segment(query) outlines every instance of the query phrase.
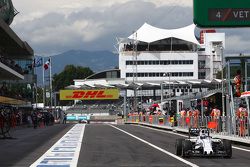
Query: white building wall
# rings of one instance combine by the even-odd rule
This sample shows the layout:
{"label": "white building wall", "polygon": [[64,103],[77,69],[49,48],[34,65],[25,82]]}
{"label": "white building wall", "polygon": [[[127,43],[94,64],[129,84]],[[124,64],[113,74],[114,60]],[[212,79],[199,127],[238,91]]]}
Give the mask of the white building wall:
{"label": "white building wall", "polygon": [[204,44],[200,46],[206,50],[198,52],[199,56],[199,61],[205,60],[206,64],[204,68],[205,69],[199,69],[199,72],[204,72],[205,70],[206,74],[205,79],[210,80],[216,78],[216,74],[217,72],[222,70],[222,55],[223,51],[225,48],[225,33],[204,33]]}
{"label": "white building wall", "polygon": [[[137,65],[137,73],[165,73],[172,72],[170,73],[179,72],[192,72],[193,76],[185,76],[176,77],[172,76],[171,75],[170,80],[193,80],[198,79],[198,54],[195,52],[174,52],[176,51],[168,52],[148,52],[144,51],[146,52],[138,52],[137,57],[137,61],[158,61],[181,60],[179,61],[186,60],[192,60],[194,64],[184,64],[154,65]],[[127,78],[125,79],[129,82],[133,82],[133,77],[126,77],[126,73],[131,73],[136,72],[136,65],[126,65],[126,61],[130,60],[131,61],[136,60],[135,55],[136,54],[131,51],[129,52],[120,52],[119,59],[119,67],[121,71],[121,78]],[[169,79],[169,78],[170,77],[167,76],[163,77],[137,77],[137,81],[140,82],[155,81],[153,82],[160,81],[165,81]]]}

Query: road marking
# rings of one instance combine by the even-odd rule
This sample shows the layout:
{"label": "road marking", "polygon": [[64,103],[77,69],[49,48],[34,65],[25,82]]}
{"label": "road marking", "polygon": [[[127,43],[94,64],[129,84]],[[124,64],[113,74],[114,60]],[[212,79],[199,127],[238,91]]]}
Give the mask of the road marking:
{"label": "road marking", "polygon": [[[184,137],[188,137],[188,135],[179,134],[174,132],[170,132],[165,130],[157,129],[153,128],[140,125],[132,125],[135,126],[139,126],[140,127],[149,129],[161,132],[172,134]],[[232,146],[233,149],[235,149],[243,151],[250,152],[250,150],[246,149],[240,147]]]}
{"label": "road marking", "polygon": [[232,148],[243,151],[250,152],[250,150],[238,147],[234,146],[232,146]]}
{"label": "road marking", "polygon": [[85,124],[77,124],[73,127],[60,139],[46,152],[36,161],[29,167],[76,167],[77,165],[78,160],[80,152],[81,146],[85,128]]}
{"label": "road marking", "polygon": [[170,156],[184,163],[193,167],[199,167],[199,166],[184,159],[175,155],[176,154],[172,154],[172,153],[165,150],[151,143],[147,142],[147,141],[140,138],[130,133],[119,128],[112,125],[108,125],[130,136],[150,146]]}

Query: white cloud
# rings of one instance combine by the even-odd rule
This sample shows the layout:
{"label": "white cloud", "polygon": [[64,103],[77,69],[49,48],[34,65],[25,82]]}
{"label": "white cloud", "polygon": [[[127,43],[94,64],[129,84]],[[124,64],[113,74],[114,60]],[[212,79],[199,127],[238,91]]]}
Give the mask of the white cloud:
{"label": "white cloud", "polygon": [[[83,0],[52,0],[54,1],[48,0],[13,0],[14,6],[21,12],[15,19],[12,27],[22,39],[28,41],[35,51],[37,53],[43,53],[48,54],[55,53],[59,53],[66,50],[74,49],[97,50],[114,50],[113,45],[116,43],[115,38],[129,36],[133,31],[141,26],[145,22],[164,28],[174,28],[184,26],[192,23],[192,15],[191,8],[188,7],[192,0],[118,0]],[[179,5],[183,5],[186,7],[176,6]]]}
{"label": "white cloud", "polygon": [[[135,30],[141,26],[145,22],[160,28],[177,28],[188,25],[192,23],[192,0],[106,0],[21,0],[13,0],[14,5],[20,13],[15,17],[12,27],[22,39],[28,41],[36,53],[42,53],[47,54],[58,53],[72,49],[99,50],[113,50],[113,46],[116,42],[115,37],[127,37]],[[219,32],[226,32],[226,53],[250,52],[249,46],[250,32],[248,29],[220,29]]]}
{"label": "white cloud", "polygon": [[226,49],[227,53],[233,54],[237,54],[242,53],[249,54],[250,52],[250,42],[249,40],[245,40],[242,36],[236,35],[230,35],[226,36]]}

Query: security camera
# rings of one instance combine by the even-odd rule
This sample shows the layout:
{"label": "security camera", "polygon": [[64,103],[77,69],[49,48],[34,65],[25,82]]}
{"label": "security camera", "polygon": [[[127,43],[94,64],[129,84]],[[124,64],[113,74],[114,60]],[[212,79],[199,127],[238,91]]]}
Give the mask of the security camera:
{"label": "security camera", "polygon": [[212,53],[215,53],[215,49],[213,47],[212,49]]}

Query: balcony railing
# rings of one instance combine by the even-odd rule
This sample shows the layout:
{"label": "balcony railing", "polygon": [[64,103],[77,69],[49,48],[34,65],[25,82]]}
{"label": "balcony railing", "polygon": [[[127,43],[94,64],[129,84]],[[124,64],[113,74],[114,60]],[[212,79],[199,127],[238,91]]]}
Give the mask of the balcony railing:
{"label": "balcony railing", "polygon": [[0,62],[14,70],[20,74],[23,75],[24,73],[23,69],[17,64],[16,64],[14,60],[8,59],[1,56],[0,57]]}

